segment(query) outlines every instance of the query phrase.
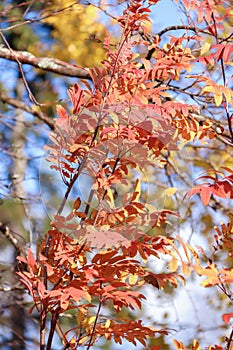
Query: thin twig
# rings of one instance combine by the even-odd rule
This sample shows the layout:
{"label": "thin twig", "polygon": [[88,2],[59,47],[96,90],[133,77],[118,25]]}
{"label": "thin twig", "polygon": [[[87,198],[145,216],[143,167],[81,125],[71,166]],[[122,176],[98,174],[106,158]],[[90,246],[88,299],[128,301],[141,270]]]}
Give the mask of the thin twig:
{"label": "thin twig", "polygon": [[[37,101],[32,92],[26,78],[22,67],[22,63],[19,61],[17,57],[15,57],[15,59],[18,65],[20,73],[21,73],[22,79],[26,89],[27,90],[30,101],[34,103],[35,105],[39,106],[43,106],[43,104],[41,104]],[[2,32],[0,32],[0,36],[1,36],[3,41],[7,47],[12,53],[13,57],[14,55],[14,51],[10,46],[6,38]]]}
{"label": "thin twig", "polygon": [[232,346],[233,336],[233,328],[230,335],[230,336],[227,343],[226,350],[231,350],[232,349],[231,344]]}
{"label": "thin twig", "polygon": [[48,338],[46,348],[46,350],[51,350],[52,342],[54,335],[54,334],[58,320],[59,315],[60,307],[58,307],[55,312],[52,313],[52,316],[50,324],[50,329]]}
{"label": "thin twig", "polygon": [[89,350],[92,345],[93,338],[94,336],[95,330],[97,323],[101,308],[102,304],[102,302],[104,301],[100,300],[97,311],[95,319],[92,330],[89,342],[87,348],[87,350]]}
{"label": "thin twig", "polygon": [[40,110],[27,105],[20,100],[16,98],[13,98],[2,92],[0,92],[0,101],[4,103],[6,103],[11,106],[22,110],[34,116],[48,125],[50,129],[54,130],[55,126],[54,125],[54,121],[46,115]]}
{"label": "thin twig", "polygon": [[[17,23],[13,25],[3,28],[2,27],[0,31],[3,32],[9,31],[11,30],[25,25],[34,23],[39,22],[48,18],[56,16],[63,13],[73,11],[74,5],[78,5],[78,2],[76,1],[67,6],[53,11],[47,14],[43,15],[42,15],[39,17],[26,20],[20,23]],[[18,4],[17,7],[19,7],[23,4]]]}

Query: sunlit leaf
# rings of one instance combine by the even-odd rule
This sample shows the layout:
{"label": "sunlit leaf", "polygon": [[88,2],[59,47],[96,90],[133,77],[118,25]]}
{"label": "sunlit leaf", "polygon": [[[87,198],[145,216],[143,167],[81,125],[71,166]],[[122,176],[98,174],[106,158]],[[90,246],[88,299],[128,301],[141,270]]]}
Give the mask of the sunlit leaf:
{"label": "sunlit leaf", "polygon": [[171,272],[173,272],[177,271],[178,267],[178,260],[176,258],[172,258],[174,259],[170,260],[169,264],[169,268]]}

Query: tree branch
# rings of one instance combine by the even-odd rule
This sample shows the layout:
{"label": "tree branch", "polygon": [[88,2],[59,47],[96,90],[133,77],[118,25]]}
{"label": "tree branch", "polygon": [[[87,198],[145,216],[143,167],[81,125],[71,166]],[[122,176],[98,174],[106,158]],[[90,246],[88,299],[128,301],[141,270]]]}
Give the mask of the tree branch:
{"label": "tree branch", "polygon": [[13,246],[15,249],[17,253],[17,255],[21,255],[20,254],[22,250],[21,246],[17,239],[16,239],[14,235],[11,231],[8,225],[4,224],[5,223],[0,222],[0,231],[8,240]]}
{"label": "tree branch", "polygon": [[19,61],[22,64],[27,64],[39,69],[46,71],[55,73],[60,75],[85,79],[91,79],[87,69],[81,68],[67,62],[65,62],[55,58],[43,57],[37,57],[27,51],[20,51],[10,50],[0,45],[0,58],[1,58],[17,62]]}
{"label": "tree branch", "polygon": [[[185,30],[187,31],[185,32],[192,31],[197,34],[199,33],[203,33],[209,35],[210,35],[210,33],[206,31],[194,26],[180,25],[172,25],[174,26],[169,26],[160,31],[161,32],[156,33],[149,38],[146,34],[148,42],[152,43],[154,39],[156,36],[160,37],[164,34],[170,31]],[[147,56],[145,57],[148,61],[149,60],[153,57],[152,56],[156,49],[153,46],[153,48],[149,50]],[[142,34],[141,32],[140,34]]]}
{"label": "tree branch", "polygon": [[13,98],[4,93],[0,92],[0,101],[4,103],[6,103],[12,106],[13,107],[18,108],[33,115],[48,125],[50,129],[54,130],[55,127],[54,124],[53,120],[47,116],[41,111],[38,109],[34,109],[34,108],[27,105],[20,100],[15,98]]}
{"label": "tree branch", "polygon": [[199,32],[210,35],[210,33],[206,31],[194,26],[182,25],[173,25],[165,28],[159,32],[154,35],[156,35],[161,36],[167,32],[169,31],[184,30],[188,31],[192,31],[196,33],[200,33]]}

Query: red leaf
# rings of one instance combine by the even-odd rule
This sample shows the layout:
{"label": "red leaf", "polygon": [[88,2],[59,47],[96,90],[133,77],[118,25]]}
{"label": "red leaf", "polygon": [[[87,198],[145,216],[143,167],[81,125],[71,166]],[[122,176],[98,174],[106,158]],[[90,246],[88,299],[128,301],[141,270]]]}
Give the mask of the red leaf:
{"label": "red leaf", "polygon": [[80,108],[85,102],[83,90],[81,89],[77,83],[75,83],[73,87],[73,88],[68,89],[68,94],[74,107],[73,110],[73,114],[79,113],[78,112]]}
{"label": "red leaf", "polygon": [[61,306],[62,309],[65,310],[67,309],[69,305],[69,301],[70,297],[68,294],[62,293],[61,296],[60,300]]}
{"label": "red leaf", "polygon": [[228,314],[223,314],[222,317],[223,321],[227,324],[229,323],[229,321],[233,316],[233,312]]}
{"label": "red leaf", "polygon": [[217,61],[221,59],[225,62],[229,61],[230,56],[233,51],[233,45],[231,44],[216,44],[218,45],[214,45],[210,48],[217,48],[216,57]]}
{"label": "red leaf", "polygon": [[108,133],[115,132],[116,135],[117,133],[117,129],[115,127],[109,126],[111,127],[108,127],[102,130],[100,136],[102,137],[106,134]]}
{"label": "red leaf", "polygon": [[60,127],[64,129],[67,129],[67,126],[70,118],[69,117],[69,116],[63,106],[59,105],[57,105],[56,108],[57,113],[59,117],[60,118],[55,119],[56,124]]}
{"label": "red leaf", "polygon": [[62,105],[58,105],[56,106],[57,112],[60,118],[65,120],[65,119],[69,118],[69,116],[66,111],[64,107]]}
{"label": "red leaf", "polygon": [[229,44],[225,45],[225,46],[223,54],[223,59],[225,62],[229,61],[230,56],[233,51],[233,46],[232,44]]}
{"label": "red leaf", "polygon": [[115,255],[116,255],[117,251],[111,250],[113,251],[103,251],[95,255],[92,260],[92,263],[96,263],[103,264],[107,262]]}
{"label": "red leaf", "polygon": [[214,63],[214,54],[210,54],[212,55],[202,56],[198,57],[198,59],[201,63],[205,65],[208,64],[213,65]]}
{"label": "red leaf", "polygon": [[223,58],[224,49],[225,45],[223,44],[218,44],[211,47],[213,48],[217,48],[216,57],[217,61],[221,59],[222,58]]}
{"label": "red leaf", "polygon": [[28,266],[32,268],[35,267],[36,263],[35,258],[34,260],[34,256],[31,250],[31,249],[28,248],[28,259],[27,257],[28,262]]}

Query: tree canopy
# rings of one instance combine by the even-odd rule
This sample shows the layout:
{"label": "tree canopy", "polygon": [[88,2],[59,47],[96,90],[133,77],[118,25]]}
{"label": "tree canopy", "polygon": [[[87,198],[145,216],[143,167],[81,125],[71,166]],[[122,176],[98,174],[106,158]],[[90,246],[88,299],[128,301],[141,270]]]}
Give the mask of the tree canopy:
{"label": "tree canopy", "polygon": [[[124,348],[130,344],[139,349],[188,349],[231,350],[233,335],[231,328],[232,309],[232,215],[233,181],[232,147],[233,143],[232,112],[233,95],[232,88],[232,3],[221,0],[188,1],[178,0],[167,4],[166,0],[98,1],[21,1],[2,1],[0,34],[1,82],[0,102],[1,152],[0,193],[1,197],[0,231],[2,244],[0,297],[3,304],[0,321],[3,331],[0,335],[1,347],[27,349],[37,346],[42,350],[91,348],[104,349]],[[159,11],[166,12],[168,6],[178,14],[174,18],[174,25],[161,24],[156,21]],[[213,320],[211,324],[203,311],[208,304]]]}

